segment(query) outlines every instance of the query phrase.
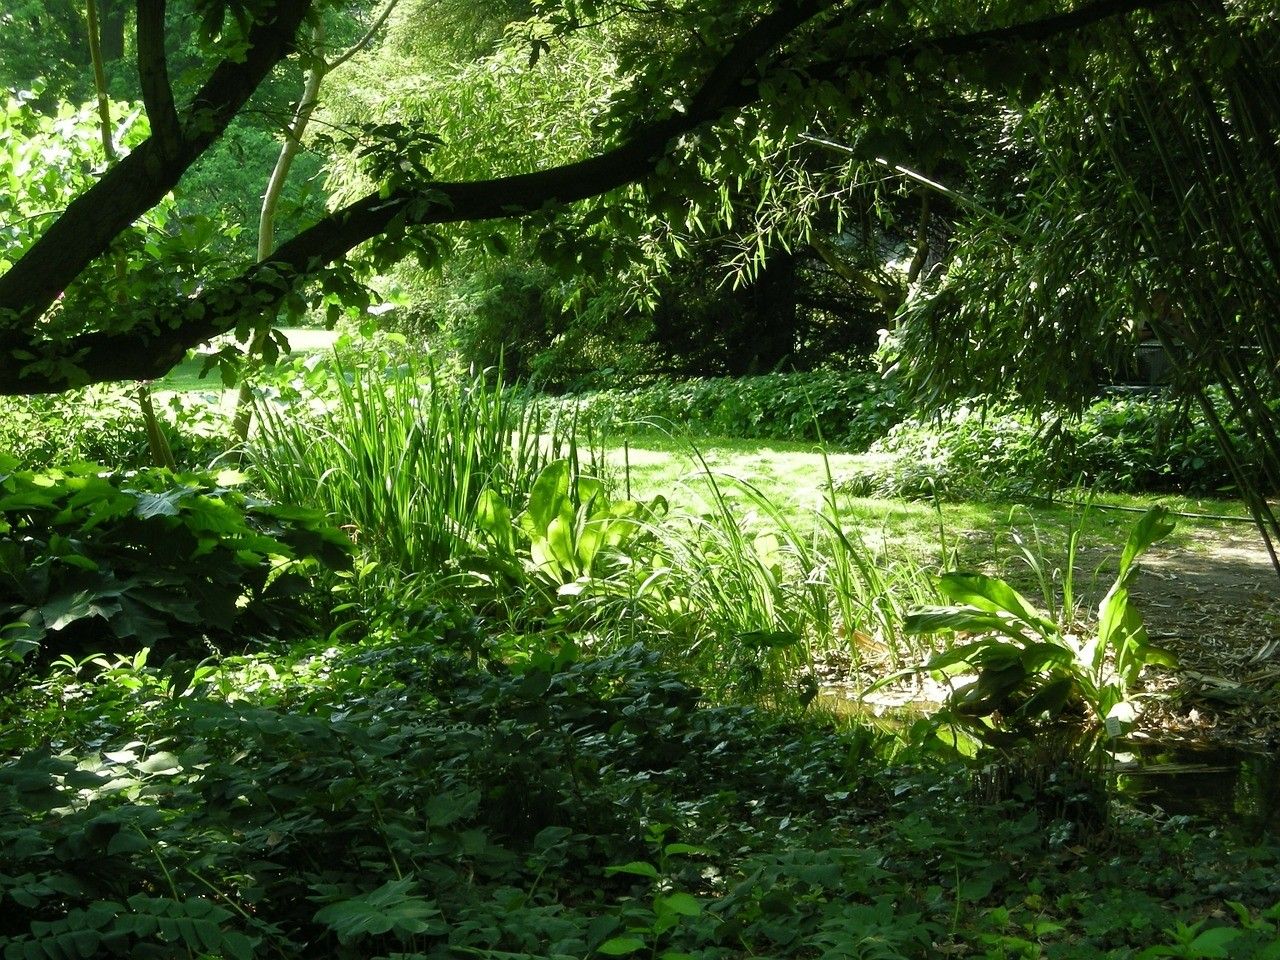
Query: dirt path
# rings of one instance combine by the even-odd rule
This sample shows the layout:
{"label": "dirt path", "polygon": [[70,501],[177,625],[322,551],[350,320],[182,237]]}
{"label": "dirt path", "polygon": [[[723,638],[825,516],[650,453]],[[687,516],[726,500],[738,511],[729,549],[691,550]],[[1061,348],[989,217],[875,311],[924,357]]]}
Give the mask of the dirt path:
{"label": "dirt path", "polygon": [[1280,747],[1280,584],[1263,545],[1251,527],[1228,531],[1196,531],[1192,543],[1176,548],[1155,547],[1141,560],[1143,571],[1133,593],[1153,641],[1177,654],[1181,667],[1176,671],[1149,675],[1146,689],[1155,696],[1144,713],[1144,725],[1161,734],[1270,748]]}

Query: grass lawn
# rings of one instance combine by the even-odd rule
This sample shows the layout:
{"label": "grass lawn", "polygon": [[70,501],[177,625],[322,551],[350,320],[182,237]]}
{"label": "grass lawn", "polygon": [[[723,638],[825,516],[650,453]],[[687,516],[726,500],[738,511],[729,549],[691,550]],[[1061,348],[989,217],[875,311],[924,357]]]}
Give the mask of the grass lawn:
{"label": "grass lawn", "polygon": [[[204,377],[200,376],[203,363],[203,354],[197,353],[190,356],[155,383],[155,389],[160,392],[189,393],[211,393],[221,397],[225,389],[216,369],[211,371]],[[338,335],[336,331],[307,328],[281,328],[280,332],[285,335],[293,353],[310,353],[328,350]]]}
{"label": "grass lawn", "polygon": [[[893,556],[909,556],[926,565],[978,566],[1004,574],[1024,572],[1019,541],[1052,564],[1064,563],[1070,532],[1080,529],[1080,546],[1087,556],[1098,550],[1108,558],[1116,554],[1141,512],[1157,502],[1182,515],[1167,544],[1170,548],[1193,551],[1229,533],[1249,534],[1249,517],[1240,502],[1167,495],[1097,494],[1089,510],[1063,502],[945,502],[892,500],[839,496],[838,501],[846,527],[856,527],[868,544]],[[714,493],[706,471],[711,470],[722,494],[748,512],[752,506],[731,478],[747,481],[776,504],[786,505],[788,515],[799,530],[813,524],[827,496],[828,470],[834,481],[873,464],[874,455],[826,454],[812,443],[706,438],[690,440],[646,434],[627,441],[613,441],[606,449],[606,462],[620,489],[629,486],[633,498],[667,497],[675,509],[704,513]],[[1090,499],[1067,492],[1066,501]]]}

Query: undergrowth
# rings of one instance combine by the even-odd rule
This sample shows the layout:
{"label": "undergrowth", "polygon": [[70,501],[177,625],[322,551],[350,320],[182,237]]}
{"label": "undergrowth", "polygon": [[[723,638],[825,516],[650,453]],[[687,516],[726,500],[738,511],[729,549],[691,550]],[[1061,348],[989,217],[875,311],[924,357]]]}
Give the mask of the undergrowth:
{"label": "undergrowth", "polygon": [[179,673],[141,658],[67,665],[2,704],[0,797],[13,815],[0,824],[0,931],[6,958],[103,956],[584,958],[597,956],[839,958],[1224,956],[1273,957],[1278,922],[1275,848],[1228,847],[1217,836],[1147,819],[1115,821],[1107,834],[1084,837],[1017,796],[994,803],[972,798],[967,779],[923,758],[888,757],[886,741],[858,727],[842,730],[772,717],[759,709],[702,706],[697,689],[638,647],[586,661],[566,653],[512,668],[475,669],[441,643],[457,619],[442,615],[414,636],[366,638],[360,645],[319,643],[278,657],[238,657]]}

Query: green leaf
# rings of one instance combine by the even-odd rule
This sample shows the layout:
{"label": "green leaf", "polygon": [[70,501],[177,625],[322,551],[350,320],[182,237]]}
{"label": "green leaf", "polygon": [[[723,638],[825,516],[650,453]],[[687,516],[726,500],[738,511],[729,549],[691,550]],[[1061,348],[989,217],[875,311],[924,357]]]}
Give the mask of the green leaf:
{"label": "green leaf", "polygon": [[535,481],[530,494],[527,512],[534,533],[545,536],[553,520],[560,515],[563,502],[568,494],[570,478],[570,464],[568,460],[562,459],[548,464],[541,472]]}
{"label": "green leaf", "polygon": [[939,590],[947,599],[989,612],[1003,612],[1041,632],[1056,632],[1056,626],[1039,612],[1035,610],[1027,600],[1003,580],[977,573],[949,572],[940,577],[938,583]]}
{"label": "green leaf", "polygon": [[167,751],[161,751],[152,755],[136,766],[139,772],[150,775],[168,775],[180,772],[183,768],[181,763],[177,756]]}
{"label": "green leaf", "polygon": [[141,519],[149,519],[161,516],[177,516],[179,512],[179,503],[192,495],[196,491],[186,487],[180,487],[157,493],[144,492],[137,495],[137,504],[134,510],[135,515]]}
{"label": "green leaf", "polygon": [[1024,642],[1026,637],[1009,618],[998,613],[984,611],[970,606],[945,606],[920,608],[909,612],[903,621],[903,631],[909,635],[936,633],[945,630],[978,633],[998,632]]}
{"label": "green leaf", "polygon": [[655,910],[665,910],[677,915],[689,917],[699,916],[702,912],[702,907],[698,900],[688,893],[681,892],[655,897]]}
{"label": "green leaf", "polygon": [[446,925],[437,919],[441,913],[432,902],[416,895],[416,883],[410,877],[387,882],[375,890],[363,895],[331,904],[318,910],[314,916],[315,921],[326,925],[335,932],[341,942],[345,943],[367,936],[376,936],[392,932],[405,936],[417,934],[445,932]]}
{"label": "green leaf", "polygon": [[1020,652],[1001,641],[990,637],[967,644],[961,645],[936,655],[926,663],[924,669],[929,670],[941,670],[954,665],[974,662],[984,653],[993,647],[1001,647],[1007,649],[1014,649],[1015,654]]}
{"label": "green leaf", "polygon": [[1222,958],[1227,956],[1226,946],[1241,936],[1242,931],[1233,927],[1217,927],[1202,931],[1189,945],[1195,956],[1206,958]]}
{"label": "green leaf", "polygon": [[646,945],[645,941],[635,936],[625,935],[611,938],[600,945],[597,949],[599,953],[609,956],[625,956],[644,949]]}
{"label": "green leaf", "polygon": [[630,874],[658,880],[659,874],[655,866],[647,862],[639,861],[633,861],[623,865],[605,867],[605,875]]}
{"label": "green leaf", "polygon": [[1176,525],[1167,508],[1157,505],[1148,510],[1140,519],[1131,531],[1120,559],[1117,581],[1125,579],[1134,560],[1152,545],[1172,532]]}
{"label": "green leaf", "polygon": [[105,620],[109,619],[120,611],[120,605],[113,600],[108,600],[96,591],[82,590],[55,597],[40,607],[40,613],[49,631],[58,631],[76,621],[90,617],[99,617]]}

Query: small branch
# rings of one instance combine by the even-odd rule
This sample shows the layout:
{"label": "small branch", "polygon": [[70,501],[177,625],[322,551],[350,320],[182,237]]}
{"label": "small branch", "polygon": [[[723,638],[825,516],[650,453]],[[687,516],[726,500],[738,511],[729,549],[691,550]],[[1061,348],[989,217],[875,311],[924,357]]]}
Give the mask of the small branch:
{"label": "small branch", "polygon": [[[996,221],[1009,232],[1020,237],[1025,235],[1023,229],[970,197],[905,166],[880,157],[874,157],[874,162],[916,182],[983,217]],[[857,151],[848,146],[806,134],[801,134],[800,139],[856,157],[860,156]]]}
{"label": "small branch", "polygon": [[112,125],[105,73],[101,49],[99,20],[96,0],[86,0],[86,16],[90,56],[95,82],[95,89],[102,143],[104,148],[105,160],[109,164],[117,158],[112,136]]}
{"label": "small branch", "polygon": [[323,73],[328,74],[349,60],[367,47],[387,20],[400,0],[389,0],[364,35],[335,60],[325,63]]}

